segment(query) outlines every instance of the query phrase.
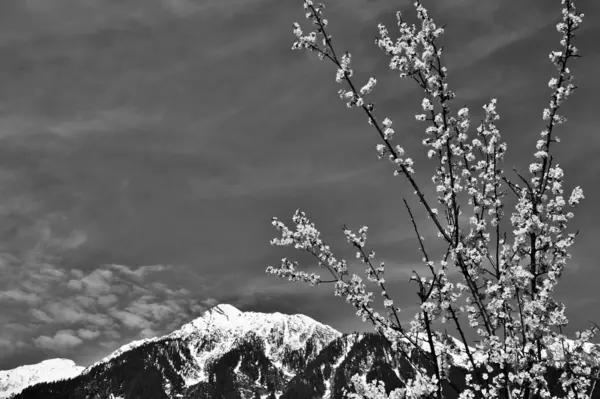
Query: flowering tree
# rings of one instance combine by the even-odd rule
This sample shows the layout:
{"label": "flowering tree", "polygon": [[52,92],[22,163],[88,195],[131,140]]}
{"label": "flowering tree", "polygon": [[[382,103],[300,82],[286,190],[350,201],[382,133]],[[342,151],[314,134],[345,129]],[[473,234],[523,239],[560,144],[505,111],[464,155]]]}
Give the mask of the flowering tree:
{"label": "flowering tree", "polygon": [[[550,52],[550,61],[556,66],[556,76],[549,80],[550,102],[541,115],[545,123],[527,174],[511,180],[501,168],[507,147],[494,123],[499,119],[494,98],[484,106],[485,118],[469,138],[470,116],[467,107],[454,112],[451,105],[455,95],[447,83],[448,71],[444,65],[440,40],[445,30],[436,24],[419,0],[414,3],[419,24],[409,24],[397,13],[399,36],[394,41],[385,26],[380,24],[377,44],[390,59],[389,67],[417,84],[423,91],[422,112],[415,117],[425,125],[424,145],[435,166],[432,178],[436,188],[441,215],[416,181],[413,162],[401,145],[395,143],[391,119],[375,116],[374,105],[366,100],[377,83],[372,76],[362,88],[354,80],[350,54],[336,52],[323,13],[324,5],[304,0],[304,9],[315,30],[305,35],[298,23],[294,24],[295,41],[292,48],[316,53],[319,59],[330,61],[337,68],[336,81],[344,87],[338,92],[349,108],[361,109],[379,138],[376,148],[379,159],[386,157],[392,162],[395,175],[405,178],[428,215],[447,251],[440,260],[433,259],[427,251],[410,207],[404,200],[429,276],[422,276],[414,272],[412,279],[418,287],[420,310],[410,323],[400,323],[399,311],[385,285],[385,266],[375,261],[375,253],[367,248],[367,227],[360,228],[356,233],[344,227],[344,234],[366,268],[366,279],[380,289],[386,314],[382,315],[373,309],[374,295],[358,275],[349,273],[346,260],[337,258],[306,214],[298,210],[293,217],[293,229],[274,217],[273,224],[280,234],[271,244],[292,247],[310,253],[331,276],[327,278],[300,270],[297,262],[283,258],[280,266],[267,268],[268,273],[314,285],[334,283],[336,296],[341,296],[356,309],[357,313],[389,341],[395,351],[412,365],[415,376],[391,393],[379,382],[367,382],[355,375],[353,380],[356,392],[348,395],[354,398],[443,398],[453,389],[461,398],[498,397],[512,398],[591,397],[598,371],[590,359],[594,328],[578,333],[575,340],[568,340],[562,330],[567,324],[564,305],[554,298],[554,291],[568,258],[576,234],[567,232],[568,223],[574,214],[568,211],[584,198],[581,188],[576,187],[567,199],[563,192],[563,171],[553,158],[552,149],[559,141],[555,128],[567,121],[558,111],[575,89],[569,63],[579,55],[572,39],[584,16],[575,9],[575,0],[562,0],[562,18],[556,27],[561,36],[560,50]],[[450,367],[466,368],[466,389],[461,391],[449,377]],[[509,222],[503,222],[506,197],[516,196],[516,205]],[[452,323],[458,332],[459,339],[452,339],[438,329],[442,323]],[[559,388],[550,388],[548,373],[551,369],[560,371]],[[448,277],[451,267],[460,274],[460,282]],[[477,346],[468,346],[469,333],[477,335]]]}

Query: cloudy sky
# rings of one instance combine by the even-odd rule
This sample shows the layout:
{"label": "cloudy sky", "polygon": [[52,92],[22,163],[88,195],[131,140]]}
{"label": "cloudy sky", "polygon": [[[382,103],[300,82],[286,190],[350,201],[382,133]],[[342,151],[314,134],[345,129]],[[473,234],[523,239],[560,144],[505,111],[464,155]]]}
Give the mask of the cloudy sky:
{"label": "cloudy sky", "polygon": [[[333,67],[304,53],[290,51],[292,22],[303,20],[302,0],[2,0],[0,10],[0,370],[53,357],[68,357],[85,366],[131,340],[169,332],[221,301],[245,310],[305,313],[342,331],[365,330],[350,308],[326,286],[317,289],[293,285],[264,274],[264,267],[291,253],[270,246],[272,215],[288,219],[299,206],[309,213],[335,248],[352,258],[340,231],[342,224],[370,226],[372,244],[389,266],[393,290],[409,317],[416,289],[405,282],[420,256],[400,198],[411,193],[403,180],[393,177],[388,164],[375,158],[376,137],[357,110],[348,110],[338,98]],[[544,0],[427,0],[439,22],[447,25],[446,54],[457,106],[468,105],[478,121],[482,104],[494,97],[499,98],[500,128],[509,145],[506,169],[526,170],[542,125],[541,112],[548,100],[547,82],[553,70],[546,54],[559,42],[555,26],[561,2]],[[597,254],[600,225],[598,177],[600,170],[600,138],[597,125],[600,55],[600,3],[582,0],[580,7],[587,15],[577,43],[583,55],[572,68],[580,89],[563,111],[571,122],[558,133],[563,139],[555,155],[567,175],[568,189],[580,184],[588,197],[578,211],[574,227],[582,231],[559,292],[574,328],[600,321]],[[387,59],[373,44],[378,21],[393,27],[395,10],[410,10],[407,0],[328,0],[328,17],[338,49],[352,51],[358,80],[365,83],[371,73],[380,80],[374,96],[380,115],[393,117],[400,138],[417,163],[418,178],[425,186],[429,180],[421,142],[423,129],[413,120],[421,99],[414,87],[386,71]]]}

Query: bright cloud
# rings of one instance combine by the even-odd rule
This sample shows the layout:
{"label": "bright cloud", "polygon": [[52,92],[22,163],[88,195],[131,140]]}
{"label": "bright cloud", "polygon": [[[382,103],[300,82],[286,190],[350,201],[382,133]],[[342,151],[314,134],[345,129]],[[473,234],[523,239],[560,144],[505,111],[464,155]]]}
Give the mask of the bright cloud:
{"label": "bright cloud", "polygon": [[32,305],[38,304],[41,300],[40,296],[35,293],[26,293],[19,289],[12,289],[6,291],[0,292],[0,300],[10,300],[18,302],[23,302]]}
{"label": "bright cloud", "polygon": [[86,340],[92,340],[99,337],[101,333],[97,330],[82,329],[84,328],[77,330],[77,334],[81,339]]}
{"label": "bright cloud", "polygon": [[47,313],[42,310],[38,309],[31,309],[30,312],[32,317],[37,321],[39,321],[45,323],[52,323],[54,319],[50,317]]}
{"label": "bright cloud", "polygon": [[73,330],[62,330],[57,332],[54,336],[49,336],[43,335],[33,340],[34,341],[35,346],[44,349],[52,350],[61,353],[69,350],[82,344],[83,340],[79,338]]}

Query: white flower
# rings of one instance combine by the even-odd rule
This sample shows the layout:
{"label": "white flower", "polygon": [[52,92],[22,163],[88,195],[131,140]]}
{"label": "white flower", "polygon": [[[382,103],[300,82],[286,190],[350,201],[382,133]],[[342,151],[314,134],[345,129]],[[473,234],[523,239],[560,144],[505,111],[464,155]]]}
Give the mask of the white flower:
{"label": "white flower", "polygon": [[434,108],[429,99],[428,98],[424,98],[422,101],[422,107],[424,111],[432,111]]}
{"label": "white flower", "polygon": [[550,118],[551,113],[550,109],[546,108],[543,111],[543,120],[549,120]]}
{"label": "white flower", "polygon": [[581,187],[577,186],[572,192],[568,202],[570,206],[574,206],[580,202],[581,200],[585,198],[583,194],[583,189],[582,191]]}
{"label": "white flower", "polygon": [[362,96],[366,95],[372,92],[373,89],[376,84],[376,79],[372,77],[370,77],[369,80],[366,85],[361,88],[360,92]]}

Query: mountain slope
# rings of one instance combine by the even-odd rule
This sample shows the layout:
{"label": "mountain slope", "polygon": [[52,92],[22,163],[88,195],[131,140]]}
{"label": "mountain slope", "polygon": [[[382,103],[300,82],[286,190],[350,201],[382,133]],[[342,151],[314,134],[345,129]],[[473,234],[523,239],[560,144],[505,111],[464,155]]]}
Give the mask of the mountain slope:
{"label": "mountain slope", "polygon": [[[393,351],[390,342],[377,333],[353,333],[341,337],[331,342],[314,360],[309,363],[303,372],[298,374],[290,381],[280,399],[317,399],[342,398],[344,390],[355,392],[351,379],[357,373],[366,381],[378,380],[383,381],[387,392],[404,386],[404,381],[415,377],[411,364],[420,365],[433,373],[432,366],[428,358],[421,353],[414,351],[409,355],[410,362]],[[450,377],[452,381],[464,381],[465,370],[460,367],[453,367],[450,371]],[[457,397],[456,392],[444,381],[446,397],[450,399]]]}
{"label": "mountain slope", "polygon": [[50,359],[37,364],[23,366],[10,370],[4,371],[0,371],[0,398],[8,398],[20,392],[27,387],[42,382],[47,382],[73,378],[77,376],[82,372],[84,368],[76,365],[72,360],[64,359]]}
{"label": "mountain slope", "polygon": [[374,334],[360,334],[354,333],[342,337],[332,342],[300,373],[291,379],[280,399],[307,398],[337,398],[342,397],[342,390],[350,388],[350,378],[357,373],[364,375],[369,379],[376,377],[386,382],[386,387],[393,388],[401,386],[401,382],[393,369],[401,367],[394,359],[390,346],[381,336]]}

